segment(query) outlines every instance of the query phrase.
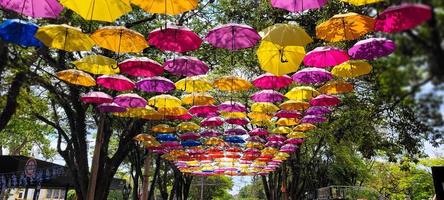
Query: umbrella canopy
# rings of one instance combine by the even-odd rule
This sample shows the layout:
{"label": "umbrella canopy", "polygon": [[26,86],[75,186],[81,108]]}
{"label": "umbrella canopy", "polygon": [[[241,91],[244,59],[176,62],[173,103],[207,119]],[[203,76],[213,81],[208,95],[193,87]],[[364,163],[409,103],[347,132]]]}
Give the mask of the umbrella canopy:
{"label": "umbrella canopy", "polygon": [[224,77],[220,77],[214,81],[213,86],[217,88],[222,91],[226,91],[230,92],[241,91],[249,90],[251,87],[252,86],[251,83],[244,79],[239,77],[233,76],[222,76]]}
{"label": "umbrella canopy", "polygon": [[156,119],[160,119],[159,113],[151,107],[147,106],[145,107],[140,107],[130,108],[126,108],[126,111],[124,112],[113,113],[113,115],[120,117],[137,118],[141,118],[151,120]]}
{"label": "umbrella canopy", "polygon": [[97,109],[101,112],[114,112],[112,113],[119,112],[125,112],[127,109],[114,103],[103,103],[99,105],[98,104]]}
{"label": "umbrella canopy", "polygon": [[307,53],[307,54],[304,58],[304,64],[308,66],[323,68],[332,67],[330,66],[335,66],[349,60],[349,57],[346,51],[343,50],[338,48],[325,46],[326,47],[318,47]]}
{"label": "umbrella canopy", "polygon": [[353,5],[357,6],[361,6],[369,4],[380,3],[378,2],[382,2],[385,0],[342,0],[340,1],[346,2]]}
{"label": "umbrella canopy", "polygon": [[213,89],[212,85],[209,81],[205,80],[205,77],[201,76],[192,76],[194,77],[189,77],[182,79],[175,83],[176,88],[183,91],[191,93],[194,92],[205,92],[210,90]]}
{"label": "umbrella canopy", "polygon": [[214,97],[210,96],[212,95],[204,94],[187,94],[189,95],[184,95],[181,100],[182,100],[182,103],[188,105],[206,105],[213,104],[215,101]]}
{"label": "umbrella canopy", "polygon": [[347,13],[345,14],[339,14],[335,15],[328,20],[316,26],[316,36],[321,39],[325,40],[329,42],[338,42],[348,40],[353,40],[357,39],[366,34],[374,30],[375,20],[371,17],[360,15],[356,13]]}
{"label": "umbrella canopy", "polygon": [[185,131],[196,131],[200,129],[200,126],[193,122],[183,122],[179,124],[178,124],[176,128],[178,129],[176,130]]}
{"label": "umbrella canopy", "polygon": [[227,129],[224,133],[227,135],[245,135],[249,133],[244,129],[242,128],[230,128],[232,129]]}
{"label": "umbrella canopy", "polygon": [[91,91],[89,92],[81,95],[80,100],[85,103],[99,104],[106,103],[112,103],[113,101],[113,97],[103,92],[95,91]]}
{"label": "umbrella canopy", "polygon": [[169,60],[167,60],[163,65],[165,69],[166,70],[172,74],[179,76],[193,76],[202,75],[207,73],[209,69],[207,65],[202,61],[194,57],[186,56],[182,56]]}
{"label": "umbrella canopy", "polygon": [[148,41],[150,45],[154,46],[163,51],[170,51],[174,52],[183,53],[189,51],[193,51],[199,48],[203,40],[195,33],[191,30],[185,27],[169,25],[165,28],[158,28],[151,32],[148,36]]}
{"label": "umbrella canopy", "polygon": [[354,78],[360,76],[365,75],[370,73],[372,69],[372,66],[368,63],[362,60],[351,60],[334,67],[331,72],[334,75],[343,78]]}
{"label": "umbrella canopy", "polygon": [[374,59],[382,57],[387,56],[394,52],[396,48],[396,44],[391,40],[390,40],[383,38],[370,38],[358,42],[349,49],[348,52],[353,59],[357,59],[374,60]]}
{"label": "umbrella canopy", "polygon": [[143,35],[135,31],[122,26],[107,26],[99,29],[94,32],[91,37],[97,44],[99,46],[117,53],[140,53],[144,49],[148,47],[148,45]]}
{"label": "umbrella canopy", "polygon": [[255,46],[261,38],[255,29],[247,25],[244,25],[231,23],[229,24],[221,25],[214,28],[210,30],[205,39],[208,42],[215,47],[228,49],[232,51],[248,48]]}
{"label": "umbrella canopy", "polygon": [[246,125],[250,123],[251,122],[247,119],[249,118],[229,118],[225,120],[226,123],[236,125]]}
{"label": "umbrella canopy", "polygon": [[215,130],[207,129],[209,130],[205,130],[201,132],[200,131],[200,135],[203,137],[217,137],[223,134]]}
{"label": "umbrella canopy", "polygon": [[176,89],[174,82],[173,82],[166,78],[157,76],[153,76],[155,77],[151,77],[145,78],[141,80],[136,83],[137,88],[143,91],[148,92],[166,93],[172,91]]}
{"label": "umbrella canopy", "polygon": [[223,125],[224,122],[222,118],[218,117],[209,117],[211,118],[207,118],[200,122],[200,125],[206,127],[214,127]]}
{"label": "umbrella canopy", "polygon": [[271,132],[275,134],[288,134],[292,132],[292,129],[288,127],[284,126],[280,126],[278,127],[273,129]]}
{"label": "umbrella canopy", "polygon": [[281,110],[277,112],[274,116],[280,118],[300,118],[302,116],[301,113],[295,110]]}
{"label": "umbrella canopy", "polygon": [[181,106],[177,106],[179,107],[162,107],[158,108],[158,112],[163,115],[166,116],[181,116],[187,114],[189,114],[188,113],[187,109]]}
{"label": "umbrella canopy", "polygon": [[147,104],[147,102],[145,99],[138,95],[134,93],[130,93],[126,94],[123,94],[119,95],[114,98],[114,103],[126,108],[136,108],[138,107],[145,108]]}
{"label": "umbrella canopy", "polygon": [[302,123],[293,128],[293,131],[297,131],[298,132],[302,131],[303,132],[313,130],[317,128],[316,126],[310,123]]}
{"label": "umbrella canopy", "polygon": [[166,116],[166,119],[177,120],[183,121],[187,121],[193,119],[193,116],[189,113],[185,113],[185,114],[174,116]]}
{"label": "umbrella canopy", "polygon": [[187,147],[194,147],[202,145],[203,144],[199,141],[193,140],[185,140],[187,141],[182,141],[181,144],[182,146]]}
{"label": "umbrella canopy", "polygon": [[286,10],[290,12],[296,12],[294,13],[300,12],[311,9],[316,9],[320,8],[326,4],[328,0],[310,0],[306,1],[302,0],[271,0],[271,5],[276,8],[280,8]]}
{"label": "umbrella canopy", "polygon": [[88,72],[92,74],[115,74],[120,72],[119,68],[117,66],[117,62],[113,59],[100,55],[89,55],[73,62],[73,63],[76,67],[78,69]]}
{"label": "umbrella canopy", "polygon": [[269,132],[265,129],[260,128],[256,128],[252,130],[249,133],[250,136],[265,136],[269,134]]}
{"label": "umbrella canopy", "polygon": [[333,79],[333,75],[330,72],[323,69],[317,68],[305,68],[301,70],[292,75],[292,78],[295,82],[303,84],[316,84],[328,81],[332,79]]}
{"label": "umbrella canopy", "polygon": [[190,113],[195,115],[202,114],[210,113],[214,113],[218,111],[218,107],[213,105],[202,105],[200,106],[192,106],[189,110]]}
{"label": "umbrella canopy", "polygon": [[347,82],[342,80],[334,80],[326,83],[326,84],[319,88],[319,92],[325,94],[333,95],[336,94],[341,94],[351,92],[355,89],[354,88],[353,84]]}
{"label": "umbrella canopy", "polygon": [[273,116],[272,114],[260,112],[250,112],[252,113],[248,113],[248,117],[251,119],[256,120],[270,120]]}
{"label": "umbrella canopy", "polygon": [[159,95],[152,97],[148,100],[148,104],[155,107],[160,108],[170,108],[177,107],[181,106],[181,102],[180,99],[170,95]]}
{"label": "umbrella canopy", "polygon": [[218,106],[218,107],[220,111],[229,112],[246,112],[247,108],[243,104],[238,102],[227,101],[222,103]]}
{"label": "umbrella canopy", "polygon": [[259,33],[262,38],[263,41],[266,41],[271,42],[280,46],[305,46],[310,43],[313,42],[312,38],[306,33],[304,29],[297,25],[291,24],[276,24],[266,28]]}
{"label": "umbrella canopy", "polygon": [[163,73],[164,70],[162,66],[157,62],[151,59],[144,57],[135,57],[123,61],[118,64],[119,67],[121,72],[128,75],[132,76],[143,77],[150,77],[157,76]]}
{"label": "umbrella canopy", "polygon": [[156,137],[156,139],[162,142],[169,141],[176,141],[177,139],[177,137],[175,135],[171,134],[158,134]]}
{"label": "umbrella canopy", "polygon": [[306,115],[308,116],[304,116],[301,120],[302,123],[322,123],[327,121],[327,118],[323,117],[324,116],[314,115]]}
{"label": "umbrella canopy", "polygon": [[150,1],[142,0],[131,0],[131,3],[136,5],[141,8],[147,12],[151,13],[162,14],[176,15],[187,11],[195,9],[198,5],[198,0],[185,0],[187,1],[179,0],[154,0]]}
{"label": "umbrella canopy", "polygon": [[308,102],[306,102],[299,100],[288,100],[279,105],[280,109],[285,110],[299,110],[299,111],[307,109],[310,106]]}
{"label": "umbrella canopy", "polygon": [[37,31],[39,27],[35,24],[30,22],[26,22],[22,20],[18,19],[7,19],[1,24],[0,25],[0,36],[2,39],[4,41],[20,45],[26,47],[34,46],[37,47],[43,46],[43,45],[40,41],[36,39],[34,35]]}
{"label": "umbrella canopy", "polygon": [[258,103],[253,103],[251,106],[251,110],[252,112],[265,113],[274,113],[278,111],[280,109],[277,106],[271,103],[267,102],[256,102]]}
{"label": "umbrella canopy", "polygon": [[282,94],[276,91],[272,90],[261,90],[263,91],[259,91],[250,96],[251,99],[255,102],[271,102],[271,103],[275,102],[279,102],[284,100],[285,96]]}
{"label": "umbrella canopy", "polygon": [[38,1],[34,0],[1,0],[0,5],[1,7],[6,9],[11,10],[20,14],[34,18],[57,18],[63,9],[63,6],[59,4],[57,0],[42,0]]}
{"label": "umbrella canopy", "polygon": [[313,106],[309,108],[303,113],[306,115],[324,115],[329,113],[333,111],[328,107],[324,106]]}
{"label": "umbrella canopy", "polygon": [[336,106],[341,103],[340,99],[338,97],[329,95],[322,94],[310,100],[310,104],[313,106]]}
{"label": "umbrella canopy", "polygon": [[96,84],[96,82],[92,76],[82,71],[73,69],[69,69],[61,71],[60,71],[56,73],[56,75],[59,79],[64,81],[70,84],[88,87],[95,86]]}
{"label": "umbrella canopy", "polygon": [[132,90],[135,88],[135,84],[129,79],[122,75],[116,74],[112,74],[114,75],[103,75],[97,78],[97,84],[100,85],[105,88],[112,90],[119,91],[123,91]]}
{"label": "umbrella canopy", "polygon": [[243,118],[247,116],[245,112],[221,112],[221,116],[225,118]]}
{"label": "umbrella canopy", "polygon": [[35,37],[48,47],[68,51],[90,51],[95,44],[95,43],[88,35],[83,33],[81,29],[73,27],[68,25],[63,24],[61,25],[48,25],[40,27],[36,32]]}
{"label": "umbrella canopy", "polygon": [[170,126],[166,124],[159,124],[154,126],[150,129],[154,132],[159,133],[172,133],[176,131],[175,128]]}
{"label": "umbrella canopy", "polygon": [[277,76],[270,73],[265,73],[267,74],[263,74],[258,77],[252,82],[253,84],[256,88],[265,89],[277,89],[284,88],[288,86],[293,82],[291,78],[289,76],[285,75],[281,76]]}
{"label": "umbrella canopy", "polygon": [[299,119],[295,118],[281,118],[277,120],[276,125],[283,126],[293,126],[299,124]]}
{"label": "umbrella canopy", "polygon": [[245,143],[244,139],[240,138],[242,137],[236,136],[227,136],[229,137],[225,137],[224,141],[231,143]]}
{"label": "umbrella canopy", "polygon": [[275,75],[280,76],[297,71],[305,55],[304,47],[300,46],[281,46],[271,42],[266,41],[262,41],[259,47],[256,52],[258,57],[259,63],[262,69],[267,72],[271,73]]}
{"label": "umbrella canopy", "polygon": [[299,87],[295,87],[285,94],[286,97],[292,100],[301,100],[299,101],[309,100],[313,98],[318,95],[319,95],[319,92],[313,88],[312,87],[304,86],[297,86]]}
{"label": "umbrella canopy", "polygon": [[303,132],[293,132],[289,134],[285,137],[290,138],[305,138],[307,137],[305,133]]}
{"label": "umbrella canopy", "polygon": [[125,14],[130,12],[132,10],[131,5],[127,3],[123,0],[92,0],[94,1],[88,0],[61,0],[60,2],[63,6],[72,10],[78,14],[86,20],[94,20],[106,22],[114,22],[118,18]]}
{"label": "umbrella canopy", "polygon": [[433,12],[431,7],[427,5],[422,4],[402,3],[404,4],[392,6],[383,11],[384,12],[379,13],[376,19],[375,30],[389,33],[398,32],[414,28],[419,25],[431,19],[432,17],[432,12]]}

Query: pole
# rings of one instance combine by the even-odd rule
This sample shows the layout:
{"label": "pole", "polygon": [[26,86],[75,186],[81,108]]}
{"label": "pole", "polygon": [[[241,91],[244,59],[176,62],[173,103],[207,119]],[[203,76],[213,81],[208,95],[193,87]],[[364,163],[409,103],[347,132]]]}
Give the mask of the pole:
{"label": "pole", "polygon": [[142,199],[140,200],[147,200],[148,198],[148,190],[150,189],[149,186],[149,177],[151,161],[151,157],[148,155],[147,155],[144,161],[144,171],[142,187]]}
{"label": "pole", "polygon": [[[100,158],[100,154],[103,142],[104,134],[104,126],[105,116],[102,115],[104,114],[100,114],[99,125],[96,138],[94,151],[91,170],[91,178],[90,176],[88,191],[87,196],[87,200],[94,200],[96,187],[99,168],[98,169]],[[107,178],[111,178],[113,177],[109,177]]]}

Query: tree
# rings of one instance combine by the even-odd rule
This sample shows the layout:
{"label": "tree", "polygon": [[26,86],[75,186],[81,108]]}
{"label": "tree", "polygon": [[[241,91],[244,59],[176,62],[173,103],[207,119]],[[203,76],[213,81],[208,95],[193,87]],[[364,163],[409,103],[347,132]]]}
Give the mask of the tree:
{"label": "tree", "polygon": [[241,188],[238,195],[237,196],[239,200],[265,200],[266,198],[265,194],[263,190],[263,186],[261,180],[258,179],[258,177],[254,177],[251,183]]}
{"label": "tree", "polygon": [[208,200],[212,199],[213,200],[225,200],[232,199],[231,195],[227,192],[233,187],[233,182],[230,177],[222,176],[213,176],[211,177],[201,177],[193,179],[193,181],[190,190],[190,199],[195,200],[203,199]]}

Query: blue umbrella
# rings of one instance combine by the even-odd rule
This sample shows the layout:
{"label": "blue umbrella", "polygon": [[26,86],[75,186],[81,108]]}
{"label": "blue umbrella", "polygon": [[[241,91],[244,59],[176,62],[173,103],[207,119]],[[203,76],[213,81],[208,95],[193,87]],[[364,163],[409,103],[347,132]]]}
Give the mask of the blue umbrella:
{"label": "blue umbrella", "polygon": [[193,140],[185,140],[187,141],[183,141],[181,142],[182,146],[189,147],[199,146],[203,144],[199,141]]}
{"label": "blue umbrella", "polygon": [[16,44],[26,47],[34,46],[39,47],[44,45],[38,40],[34,37],[34,35],[38,29],[39,28],[36,24],[17,19],[8,19],[3,22],[0,26],[0,37],[5,41]]}
{"label": "blue umbrella", "polygon": [[237,136],[230,136],[228,137],[227,137],[223,140],[230,143],[245,143],[245,142],[241,137]]}
{"label": "blue umbrella", "polygon": [[175,135],[173,134],[158,134],[156,137],[157,140],[162,141],[176,141],[177,139]]}

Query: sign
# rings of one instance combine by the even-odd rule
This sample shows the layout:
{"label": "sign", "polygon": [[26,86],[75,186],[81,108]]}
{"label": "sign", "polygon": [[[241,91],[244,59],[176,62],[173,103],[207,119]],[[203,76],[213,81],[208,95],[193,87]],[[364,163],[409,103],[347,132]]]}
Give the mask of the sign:
{"label": "sign", "polygon": [[33,177],[35,175],[37,168],[37,161],[33,158],[29,158],[31,159],[28,159],[25,165],[24,170],[24,174],[28,177]]}

